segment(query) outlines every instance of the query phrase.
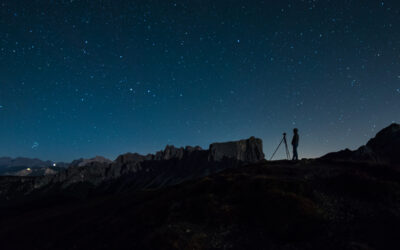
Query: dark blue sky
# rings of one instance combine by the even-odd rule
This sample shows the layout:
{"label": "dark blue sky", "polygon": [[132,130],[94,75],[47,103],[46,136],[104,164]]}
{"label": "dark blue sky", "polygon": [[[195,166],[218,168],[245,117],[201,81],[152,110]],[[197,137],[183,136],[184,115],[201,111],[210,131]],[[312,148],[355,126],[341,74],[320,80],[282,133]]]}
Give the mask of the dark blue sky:
{"label": "dark blue sky", "polygon": [[292,127],[298,127],[300,132],[300,157],[313,157],[346,147],[355,148],[364,143],[380,129],[400,119],[400,1],[317,1],[196,0],[178,1],[156,0],[136,1],[94,0],[34,1],[0,0],[0,156],[22,156],[64,161],[98,155],[114,158],[119,154],[129,152],[149,153],[164,148],[166,144],[207,146],[212,142],[242,139],[253,135],[263,139],[265,152],[268,159],[279,142],[283,131],[291,132]]}

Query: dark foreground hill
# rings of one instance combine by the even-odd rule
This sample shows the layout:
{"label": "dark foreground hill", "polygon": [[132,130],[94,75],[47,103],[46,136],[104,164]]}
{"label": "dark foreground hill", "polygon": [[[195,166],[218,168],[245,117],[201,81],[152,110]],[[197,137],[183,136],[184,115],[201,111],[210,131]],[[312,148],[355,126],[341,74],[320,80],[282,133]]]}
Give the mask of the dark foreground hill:
{"label": "dark foreground hill", "polygon": [[328,161],[302,161],[295,164],[284,162],[265,162],[229,169],[206,177],[159,189],[150,189],[138,191],[135,187],[130,188],[128,180],[117,179],[113,186],[117,186],[120,180],[126,187],[122,190],[96,190],[84,198],[79,198],[74,192],[84,190],[84,183],[81,187],[74,186],[57,194],[49,194],[38,197],[31,196],[0,203],[0,241],[3,249],[273,249],[399,249],[400,215],[400,173],[391,167],[358,163],[335,163]]}

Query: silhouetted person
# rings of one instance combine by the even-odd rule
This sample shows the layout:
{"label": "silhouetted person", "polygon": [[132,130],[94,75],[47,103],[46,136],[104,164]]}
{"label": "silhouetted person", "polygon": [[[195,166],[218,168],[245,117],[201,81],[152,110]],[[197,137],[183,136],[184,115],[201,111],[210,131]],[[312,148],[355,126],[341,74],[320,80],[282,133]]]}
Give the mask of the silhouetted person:
{"label": "silhouetted person", "polygon": [[293,156],[292,160],[298,160],[298,154],[297,150],[299,142],[299,139],[298,130],[299,129],[295,128],[293,130],[294,133],[291,144],[292,144],[293,148]]}

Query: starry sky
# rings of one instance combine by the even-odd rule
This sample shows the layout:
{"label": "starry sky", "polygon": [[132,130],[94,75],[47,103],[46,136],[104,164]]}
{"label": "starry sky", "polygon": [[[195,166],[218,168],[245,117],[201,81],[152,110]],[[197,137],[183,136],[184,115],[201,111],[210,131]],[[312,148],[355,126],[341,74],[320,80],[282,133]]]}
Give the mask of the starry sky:
{"label": "starry sky", "polygon": [[[400,122],[400,1],[350,0],[298,0],[294,1],[228,0],[135,0],[130,1],[106,0],[0,0],[0,156],[21,156],[63,161],[102,155],[112,159],[124,152],[151,153],[164,148],[168,143],[176,146],[197,145],[207,148],[211,142],[236,140],[255,136],[263,139],[266,158],[270,157],[285,131],[291,135],[293,127],[298,127],[300,135],[299,157],[317,157],[328,152],[346,148],[355,149],[392,122]],[[277,158],[285,156],[282,149]]]}

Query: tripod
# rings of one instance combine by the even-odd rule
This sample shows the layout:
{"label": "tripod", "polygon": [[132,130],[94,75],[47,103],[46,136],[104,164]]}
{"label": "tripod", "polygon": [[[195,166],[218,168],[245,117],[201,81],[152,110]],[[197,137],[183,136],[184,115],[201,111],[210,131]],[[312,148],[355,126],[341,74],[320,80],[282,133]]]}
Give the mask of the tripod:
{"label": "tripod", "polygon": [[272,159],[275,155],[282,143],[283,142],[284,142],[286,151],[286,154],[287,160],[290,160],[290,154],[287,143],[286,137],[286,133],[283,133],[283,137],[281,141],[273,154],[270,159],[271,161]]}

